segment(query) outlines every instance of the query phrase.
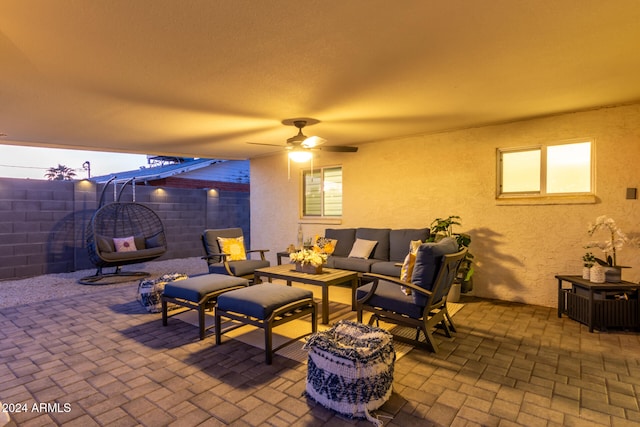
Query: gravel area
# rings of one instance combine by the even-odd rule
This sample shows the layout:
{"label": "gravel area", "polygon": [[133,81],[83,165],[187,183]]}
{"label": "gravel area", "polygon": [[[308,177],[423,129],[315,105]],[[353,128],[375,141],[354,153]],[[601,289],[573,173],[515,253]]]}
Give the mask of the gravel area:
{"label": "gravel area", "polygon": [[[26,304],[79,294],[89,294],[118,287],[130,287],[136,292],[140,277],[131,281],[108,285],[85,285],[77,283],[80,278],[95,274],[96,268],[88,270],[83,270],[67,273],[50,274],[18,280],[0,281],[0,308],[16,306]],[[204,274],[208,273],[206,262],[199,257],[164,260],[131,265],[123,267],[123,271],[144,271],[151,274],[148,278],[153,279],[167,273],[185,273],[189,275]],[[104,272],[112,272],[114,268],[108,268]]]}

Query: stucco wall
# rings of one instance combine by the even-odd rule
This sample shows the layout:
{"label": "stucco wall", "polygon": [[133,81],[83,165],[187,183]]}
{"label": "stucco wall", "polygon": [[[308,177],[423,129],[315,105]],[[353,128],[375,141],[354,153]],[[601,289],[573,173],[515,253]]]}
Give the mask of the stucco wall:
{"label": "stucco wall", "polygon": [[[315,166],[341,164],[343,168],[344,216],[340,225],[303,223],[305,237],[320,233],[327,227],[389,227],[394,228],[427,226],[435,218],[454,214],[462,217],[462,226],[456,229],[472,234],[471,250],[476,256],[477,262],[473,293],[479,296],[546,306],[557,306],[556,274],[580,274],[583,247],[590,239],[586,233],[587,224],[603,213],[612,216],[627,235],[640,236],[640,200],[625,200],[627,187],[640,187],[640,104],[636,104],[492,126],[364,144],[356,154],[331,154],[319,152]],[[582,137],[595,138],[596,184],[597,202],[588,204],[505,206],[496,203],[496,149],[562,141]],[[271,249],[270,258],[275,263],[275,252],[296,241],[299,218],[299,169],[292,163],[292,178],[288,181],[286,154],[251,161],[252,247]],[[633,267],[623,271],[623,279],[638,282],[640,278],[640,249],[625,247],[618,257],[618,263]]]}

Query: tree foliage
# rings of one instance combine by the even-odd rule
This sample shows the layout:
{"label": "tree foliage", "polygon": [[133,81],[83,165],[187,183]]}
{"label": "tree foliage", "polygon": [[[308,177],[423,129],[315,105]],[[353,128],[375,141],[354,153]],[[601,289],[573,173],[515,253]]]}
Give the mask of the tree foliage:
{"label": "tree foliage", "polygon": [[57,167],[52,167],[48,169],[44,176],[49,180],[72,180],[76,175],[73,169],[59,163]]}

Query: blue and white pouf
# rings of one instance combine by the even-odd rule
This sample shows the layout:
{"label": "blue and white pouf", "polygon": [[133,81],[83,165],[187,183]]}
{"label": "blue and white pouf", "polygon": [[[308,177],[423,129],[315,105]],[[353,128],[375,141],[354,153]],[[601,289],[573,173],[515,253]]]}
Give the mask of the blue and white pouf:
{"label": "blue and white pouf", "polygon": [[308,368],[306,384],[306,392],[308,396],[325,407],[351,418],[365,418],[378,425],[382,424],[379,420],[371,416],[369,412],[379,408],[390,398],[392,391],[394,365],[396,357],[391,334],[383,329],[348,320],[341,320],[328,330],[311,335],[304,347],[308,352]]}
{"label": "blue and white pouf", "polygon": [[[162,311],[162,295],[166,284],[173,281],[184,280],[189,277],[183,273],[168,273],[170,274],[165,274],[156,279],[142,279],[138,285],[137,297],[136,298],[147,311],[151,313],[158,313]],[[168,309],[169,311],[180,307],[175,304],[169,304]]]}

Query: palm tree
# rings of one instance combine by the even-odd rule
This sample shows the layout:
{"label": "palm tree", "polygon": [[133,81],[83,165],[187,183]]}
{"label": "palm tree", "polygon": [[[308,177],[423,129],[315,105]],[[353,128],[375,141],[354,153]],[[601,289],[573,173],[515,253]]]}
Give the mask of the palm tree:
{"label": "palm tree", "polygon": [[48,169],[44,176],[49,180],[72,180],[76,175],[73,169],[63,165],[59,164],[57,167],[52,167]]}

